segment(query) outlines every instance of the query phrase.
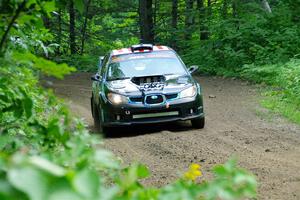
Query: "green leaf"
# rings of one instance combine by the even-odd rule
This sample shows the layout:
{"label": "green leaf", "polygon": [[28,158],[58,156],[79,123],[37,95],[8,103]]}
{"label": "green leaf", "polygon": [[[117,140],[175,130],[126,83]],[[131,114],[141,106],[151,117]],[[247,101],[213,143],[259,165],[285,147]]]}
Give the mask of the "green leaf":
{"label": "green leaf", "polygon": [[47,195],[47,200],[86,200],[86,198],[82,198],[79,194],[75,192],[69,183],[66,179],[60,179],[58,180],[57,180],[49,192],[48,197]]}
{"label": "green leaf", "polygon": [[27,15],[25,14],[21,16],[17,19],[17,21],[19,25],[23,25],[27,23],[29,23],[33,21],[37,20],[35,16],[27,14]]}
{"label": "green leaf", "polygon": [[223,165],[217,165],[219,166],[215,166],[213,169],[214,173],[218,176],[223,176],[227,175],[228,171],[226,169]]}
{"label": "green leaf", "polygon": [[61,128],[59,124],[59,120],[56,118],[52,119],[48,124],[47,131],[48,135],[57,139],[59,139],[61,137],[62,133],[62,132]]}
{"label": "green leaf", "polygon": [[54,12],[56,8],[55,5],[55,1],[46,1],[48,2],[44,2],[43,7],[44,11],[46,11],[46,12],[50,17],[50,14],[53,10]]}
{"label": "green leaf", "polygon": [[148,169],[145,165],[140,165],[142,164],[138,165],[137,172],[138,177],[141,178],[145,178],[149,176],[150,174],[149,170]]}
{"label": "green leaf", "polygon": [[239,184],[248,183],[246,184],[255,185],[257,184],[255,177],[251,175],[244,173],[238,173],[234,176],[233,181],[234,183],[238,185]]}
{"label": "green leaf", "polygon": [[24,108],[26,117],[29,118],[32,116],[33,112],[33,102],[32,100],[28,95],[23,101]]}
{"label": "green leaf", "polygon": [[2,149],[8,144],[9,144],[15,140],[15,137],[11,135],[7,134],[2,134],[0,138],[0,149]]}
{"label": "green leaf", "polygon": [[77,10],[82,14],[84,10],[84,0],[74,0],[74,3]]}
{"label": "green leaf", "polygon": [[26,2],[26,7],[29,8],[34,4],[38,3],[37,2],[37,0],[28,0],[27,4]]}
{"label": "green leaf", "polygon": [[69,74],[72,72],[76,71],[76,69],[72,67],[70,67],[66,64],[56,64],[56,63],[46,59],[39,57],[36,56],[30,53],[24,53],[14,52],[13,54],[13,58],[16,63],[21,64],[26,64],[31,66],[45,74],[49,76],[54,76],[54,77],[62,79],[64,75]]}
{"label": "green leaf", "polygon": [[99,177],[97,173],[88,169],[83,169],[83,170],[77,173],[74,177],[73,181],[73,185],[75,189],[76,190],[87,199],[96,199],[94,198],[98,195],[100,182],[99,181]]}
{"label": "green leaf", "polygon": [[94,158],[97,163],[103,167],[115,169],[117,169],[119,168],[119,164],[112,153],[106,150],[97,149],[95,153],[95,157]]}
{"label": "green leaf", "polygon": [[45,199],[45,198],[49,185],[46,174],[43,173],[37,169],[27,166],[28,167],[16,168],[10,169],[8,172],[8,179],[9,181],[13,186],[27,194],[30,198],[32,200],[38,200]]}
{"label": "green leaf", "polygon": [[61,167],[41,157],[35,156],[29,158],[29,162],[40,169],[51,174],[55,176],[64,176],[66,173],[66,171]]}

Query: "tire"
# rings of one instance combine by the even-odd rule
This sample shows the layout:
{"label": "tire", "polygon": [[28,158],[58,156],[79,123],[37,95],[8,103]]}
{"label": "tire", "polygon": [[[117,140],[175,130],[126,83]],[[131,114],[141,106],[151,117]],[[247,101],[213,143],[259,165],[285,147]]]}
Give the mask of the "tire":
{"label": "tire", "polygon": [[90,101],[91,99],[90,103],[91,107],[91,112],[93,118],[94,116],[94,108],[93,101],[93,97],[91,97]]}
{"label": "tire", "polygon": [[94,123],[94,127],[96,132],[99,133],[106,134],[108,130],[107,130],[108,128],[103,126],[102,123],[101,116],[100,118],[100,113],[98,107],[94,104],[92,104]]}
{"label": "tire", "polygon": [[199,129],[203,129],[205,125],[205,117],[201,117],[201,118],[192,119],[191,121],[193,129],[194,128]]}

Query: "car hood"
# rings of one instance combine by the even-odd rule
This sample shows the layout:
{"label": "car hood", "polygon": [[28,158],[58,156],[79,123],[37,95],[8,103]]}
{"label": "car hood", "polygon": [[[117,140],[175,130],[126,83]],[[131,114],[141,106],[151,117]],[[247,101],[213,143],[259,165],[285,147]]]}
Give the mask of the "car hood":
{"label": "car hood", "polygon": [[[132,79],[119,80],[109,81],[106,84],[109,90],[122,94],[126,96],[137,96],[142,95],[142,92],[147,93],[161,93],[165,94],[170,93],[177,93],[191,86],[195,83],[190,75],[164,75],[164,80],[158,83],[159,82],[150,83],[140,84],[140,85],[133,82]],[[144,86],[146,85],[147,87]]]}

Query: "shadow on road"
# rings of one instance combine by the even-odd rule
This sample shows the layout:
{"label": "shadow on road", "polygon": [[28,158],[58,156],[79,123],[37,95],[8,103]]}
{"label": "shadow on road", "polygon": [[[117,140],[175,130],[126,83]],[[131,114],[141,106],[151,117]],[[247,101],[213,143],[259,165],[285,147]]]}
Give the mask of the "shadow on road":
{"label": "shadow on road", "polygon": [[[154,134],[159,133],[163,131],[176,132],[184,132],[193,129],[190,123],[186,122],[171,122],[167,123],[151,124],[142,125],[124,126],[120,127],[116,127],[110,128],[108,132],[104,137],[107,138],[114,138],[131,137],[140,136],[138,135]],[[91,132],[97,134],[95,131],[94,126],[90,126],[89,128]]]}

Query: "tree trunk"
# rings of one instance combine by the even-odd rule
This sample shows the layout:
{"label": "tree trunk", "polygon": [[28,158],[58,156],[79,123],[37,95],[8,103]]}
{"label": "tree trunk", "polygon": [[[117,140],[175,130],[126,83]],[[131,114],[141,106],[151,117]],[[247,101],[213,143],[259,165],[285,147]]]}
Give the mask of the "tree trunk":
{"label": "tree trunk", "polygon": [[177,29],[178,17],[178,0],[173,0],[172,3],[172,27],[173,29]]}
{"label": "tree trunk", "polygon": [[61,53],[60,48],[61,50],[62,32],[62,19],[61,14],[62,16],[62,11],[60,8],[58,11],[58,17],[57,15],[58,19],[57,18],[58,22],[58,29],[57,38],[59,46],[57,50],[56,54],[60,55]]}
{"label": "tree trunk", "polygon": [[236,29],[239,30],[240,24],[240,22],[238,18],[238,4],[237,0],[233,0],[232,3],[232,15],[234,19],[234,21],[236,25]]}
{"label": "tree trunk", "polygon": [[154,43],[154,36],[153,17],[152,0],[139,0],[139,15],[140,27],[141,39],[141,43]]}
{"label": "tree trunk", "polygon": [[177,50],[178,49],[177,44],[177,31],[178,15],[178,0],[173,0],[172,3],[172,24],[173,34],[171,39],[172,43],[172,45],[173,49]]}
{"label": "tree trunk", "polygon": [[185,38],[186,40],[190,40],[192,35],[193,16],[193,6],[194,0],[186,0],[186,5],[185,22]]}
{"label": "tree trunk", "polygon": [[267,0],[262,0],[262,4],[263,8],[267,11],[265,12],[272,13],[271,7],[270,6]]}
{"label": "tree trunk", "polygon": [[227,18],[228,10],[228,0],[223,0],[222,13],[223,19],[226,19]]}
{"label": "tree trunk", "polygon": [[232,3],[232,14],[233,18],[237,18],[237,4],[236,0],[233,0]]}
{"label": "tree trunk", "polygon": [[86,29],[87,25],[88,17],[89,6],[91,2],[91,0],[87,0],[87,2],[85,4],[86,8],[85,6],[85,12],[84,21],[82,29],[81,45],[81,56],[84,52],[84,47],[86,36]]}
{"label": "tree trunk", "polygon": [[211,16],[212,13],[211,0],[207,0],[207,15],[208,17]]}
{"label": "tree trunk", "polygon": [[157,18],[160,5],[159,2],[159,0],[154,0],[154,4],[153,19],[153,27],[156,27],[157,22]]}
{"label": "tree trunk", "polygon": [[206,19],[206,9],[205,9],[203,0],[197,0],[197,8],[199,12],[199,16],[200,32],[200,40],[207,40],[209,38],[208,29],[208,28],[205,23]]}
{"label": "tree trunk", "polygon": [[75,41],[76,37],[75,32],[75,13],[74,4],[73,0],[70,0],[69,3],[69,15],[70,19],[69,30],[70,31],[69,36],[69,40],[70,50],[71,54],[75,54],[76,52],[76,45]]}
{"label": "tree trunk", "polygon": [[51,27],[51,23],[49,17],[48,18],[47,14],[44,14],[42,17],[43,22],[44,26],[46,29],[50,29]]}

